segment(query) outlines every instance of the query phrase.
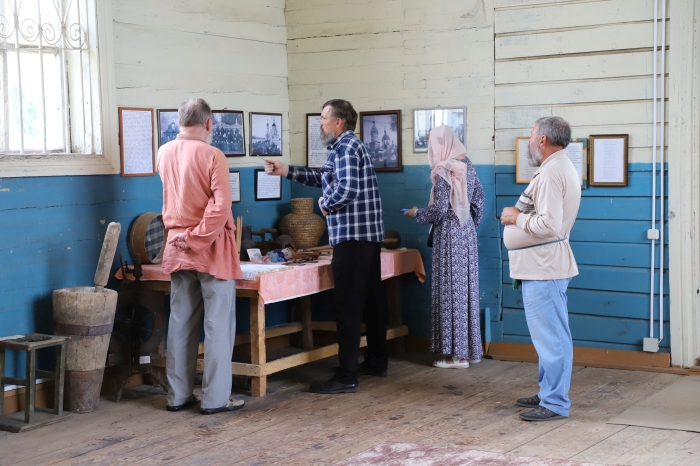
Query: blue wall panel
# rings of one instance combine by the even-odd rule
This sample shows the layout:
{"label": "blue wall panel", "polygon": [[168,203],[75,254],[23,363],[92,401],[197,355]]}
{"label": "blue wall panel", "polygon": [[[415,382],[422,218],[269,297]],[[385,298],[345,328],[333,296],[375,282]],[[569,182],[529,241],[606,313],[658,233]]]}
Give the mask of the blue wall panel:
{"label": "blue wall panel", "polygon": [[[402,306],[404,322],[408,325],[410,334],[417,336],[428,336],[430,323],[431,268],[432,252],[426,245],[429,226],[419,224],[401,213],[400,209],[415,206],[423,207],[428,204],[431,186],[429,165],[403,166],[403,171],[396,173],[378,173],[378,179],[383,205],[385,229],[398,231],[402,237],[402,246],[419,249],[427,272],[427,282],[422,284],[413,276],[403,276],[401,280]],[[495,173],[493,165],[476,165],[475,168],[486,193],[486,200],[484,216],[478,232],[479,250],[480,308],[490,307],[495,310],[500,309],[501,255],[499,224],[496,218]],[[292,197],[312,197],[317,199],[320,195],[320,189],[307,187],[296,183],[292,183]],[[329,319],[330,305],[328,297],[324,303],[326,311],[322,315]],[[314,302],[314,307],[320,307],[321,303]]]}
{"label": "blue wall panel", "polygon": [[[0,271],[0,336],[37,332],[52,333],[52,311],[51,294],[54,289],[75,286],[87,286],[92,284],[103,237],[108,223],[115,221],[123,224],[119,244],[113,267],[116,272],[119,254],[129,263],[133,262],[127,246],[129,227],[139,214],[150,211],[160,212],[162,207],[162,185],[159,177],[124,177],[110,176],[38,177],[0,179],[0,213],[2,217],[0,236],[3,240],[0,249],[0,262],[4,264]],[[252,225],[254,229],[271,226],[283,215],[289,212],[290,184],[286,179],[283,183],[283,199],[279,201],[254,202],[254,168],[241,168],[242,202],[233,205],[234,216],[243,215],[245,225]],[[268,313],[268,323],[272,325],[286,321],[288,312],[287,306],[272,306]],[[248,331],[248,300],[238,300],[239,331]],[[7,374],[20,376],[23,372],[23,359],[18,355],[8,357]],[[113,278],[107,286],[116,289],[118,284]]]}
{"label": "blue wall panel", "polygon": [[[570,239],[579,268],[579,275],[573,278],[568,291],[570,323],[575,344],[581,346],[615,349],[642,350],[642,339],[649,336],[650,288],[650,272],[651,246],[646,237],[651,223],[651,199],[652,177],[651,164],[630,164],[629,185],[625,187],[590,187],[582,191],[582,202]],[[501,253],[503,258],[502,315],[503,342],[530,342],[523,311],[521,292],[512,290],[506,249],[502,246]],[[498,166],[496,170],[496,193],[498,210],[513,204],[527,185],[514,183],[514,166]],[[668,293],[668,227],[665,223],[664,292],[665,337],[661,344],[662,351],[669,352]],[[657,295],[654,299],[655,336],[658,336],[659,303]],[[661,257],[658,241],[655,248],[655,262],[657,266]],[[658,293],[658,269],[654,274],[654,291]],[[660,202],[657,198],[657,227]],[[658,186],[660,173],[656,173]]]}

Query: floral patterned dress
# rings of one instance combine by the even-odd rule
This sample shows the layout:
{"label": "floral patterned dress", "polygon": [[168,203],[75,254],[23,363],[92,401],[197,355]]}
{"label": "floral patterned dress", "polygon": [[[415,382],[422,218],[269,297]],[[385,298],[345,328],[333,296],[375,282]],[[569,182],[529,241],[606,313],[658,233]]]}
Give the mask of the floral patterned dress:
{"label": "floral patterned dress", "polygon": [[482,218],[485,199],[484,190],[469,159],[460,160],[467,164],[467,188],[471,214],[465,225],[460,225],[457,217],[450,207],[450,186],[442,177],[438,177],[434,192],[435,200],[432,205],[416,211],[416,218],[419,223],[424,224],[433,223],[434,229],[432,263],[432,305],[430,346],[432,352],[472,360],[480,359],[483,354],[480,329],[477,229]]}

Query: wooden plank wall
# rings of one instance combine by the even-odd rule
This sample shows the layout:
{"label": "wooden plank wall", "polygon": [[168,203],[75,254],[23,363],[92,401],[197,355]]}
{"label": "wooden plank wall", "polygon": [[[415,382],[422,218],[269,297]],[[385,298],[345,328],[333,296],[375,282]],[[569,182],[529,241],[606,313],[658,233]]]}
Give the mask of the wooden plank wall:
{"label": "wooden plank wall", "polygon": [[[584,190],[578,218],[571,236],[571,242],[581,274],[572,280],[569,293],[569,305],[572,333],[577,345],[641,351],[642,338],[649,336],[650,247],[645,231],[650,228],[651,206],[653,31],[653,0],[598,0],[582,1],[522,0],[495,0],[495,130],[497,211],[514,203],[526,185],[514,184],[514,136],[526,135],[538,117],[559,114],[571,123],[574,137],[585,138],[592,134],[629,134],[630,186],[622,188],[596,187]],[[503,249],[503,314],[493,329],[502,332],[503,341],[529,342],[520,291],[513,291],[509,280],[507,252]],[[666,323],[662,351],[669,351],[668,297],[665,303]],[[668,35],[673,22],[668,19],[666,44],[670,50]],[[668,248],[666,244],[664,265],[668,268]],[[675,1],[670,0],[668,17]],[[666,274],[665,296],[669,292]],[[658,302],[654,313],[658,319]]]}
{"label": "wooden plank wall", "polygon": [[[286,36],[283,0],[262,0],[251,2],[220,0],[201,2],[162,0],[112,0],[115,42],[115,67],[118,105],[175,109],[184,98],[196,95],[204,98],[214,107],[249,111],[282,112],[284,121],[285,159],[288,155],[288,110]],[[0,252],[0,336],[34,332],[52,333],[51,292],[56,288],[91,285],[106,225],[112,221],[122,222],[122,229],[114,270],[118,265],[118,255],[132,263],[127,244],[128,227],[139,214],[150,211],[160,212],[162,205],[162,185],[158,176],[124,178],[116,176],[34,177],[0,179],[0,236],[4,240]],[[243,157],[229,159],[232,166],[241,167],[242,202],[234,205],[234,215],[243,215],[245,224],[257,229],[271,226],[288,211],[290,188],[285,180],[282,201],[253,202],[254,166],[261,166],[258,158]],[[23,374],[23,355],[8,356],[7,374],[14,377]],[[239,330],[247,330],[247,306],[239,306]],[[47,353],[46,364],[50,366],[52,357]],[[281,323],[274,315],[269,322]]]}
{"label": "wooden plank wall", "polygon": [[[428,3],[417,0],[353,0],[329,2],[325,0],[287,0],[286,9],[292,163],[305,165],[306,135],[305,114],[319,112],[322,104],[331,98],[343,98],[352,102],[357,111],[400,109],[402,113],[402,146],[404,170],[399,173],[380,173],[378,177],[384,209],[385,228],[400,232],[404,246],[420,249],[430,278],[431,251],[425,244],[428,228],[406,218],[399,211],[402,207],[427,206],[431,185],[426,153],[413,154],[413,109],[422,107],[467,106],[466,143],[468,154],[487,193],[487,205],[479,236],[480,253],[481,305],[497,307],[499,303],[501,269],[499,232],[495,214],[493,119],[494,106],[493,55],[494,40],[492,0],[433,0]],[[430,279],[423,286],[410,276],[402,279],[402,300],[405,318],[412,335],[428,336],[430,324]],[[292,184],[292,197],[319,197],[319,190]]]}

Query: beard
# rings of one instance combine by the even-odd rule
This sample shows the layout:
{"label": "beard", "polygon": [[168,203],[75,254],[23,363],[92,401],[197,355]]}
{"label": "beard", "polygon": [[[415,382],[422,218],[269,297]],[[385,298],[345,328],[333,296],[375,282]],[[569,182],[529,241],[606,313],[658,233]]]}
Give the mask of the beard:
{"label": "beard", "polygon": [[330,144],[335,138],[335,135],[332,133],[325,133],[323,127],[320,128],[320,133],[319,138],[322,143],[326,146]]}
{"label": "beard", "polygon": [[535,148],[528,144],[527,155],[528,162],[531,167],[537,167],[541,166],[542,160],[542,153]]}
{"label": "beard", "polygon": [[207,134],[206,139],[206,143],[210,145],[212,144],[213,138],[213,131],[211,131]]}

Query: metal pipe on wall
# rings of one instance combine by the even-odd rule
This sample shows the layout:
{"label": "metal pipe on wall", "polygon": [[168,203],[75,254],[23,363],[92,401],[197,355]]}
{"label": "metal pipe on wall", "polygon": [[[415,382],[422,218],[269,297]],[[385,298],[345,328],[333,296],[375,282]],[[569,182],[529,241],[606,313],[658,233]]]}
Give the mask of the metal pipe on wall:
{"label": "metal pipe on wall", "polygon": [[[651,225],[651,230],[655,230],[656,226],[656,162],[657,140],[657,80],[658,74],[657,65],[658,31],[658,0],[654,0],[654,37],[653,60],[653,114],[652,137],[652,202]],[[654,306],[655,296],[654,292],[655,252],[655,246],[656,238],[650,237],[651,248],[650,271],[650,303],[649,316],[650,322],[649,337],[654,339]]]}
{"label": "metal pipe on wall", "polygon": [[661,108],[660,135],[660,191],[659,195],[660,201],[659,217],[660,225],[660,238],[659,249],[660,247],[659,276],[659,341],[663,340],[664,336],[664,304],[663,300],[664,296],[664,206],[665,195],[664,193],[665,179],[665,157],[664,153],[665,149],[664,139],[665,133],[665,47],[666,21],[666,0],[662,0],[662,20],[661,35],[662,39],[661,48],[661,81],[660,86],[661,95],[660,104]]}

